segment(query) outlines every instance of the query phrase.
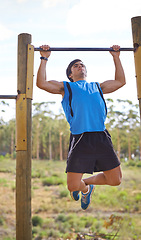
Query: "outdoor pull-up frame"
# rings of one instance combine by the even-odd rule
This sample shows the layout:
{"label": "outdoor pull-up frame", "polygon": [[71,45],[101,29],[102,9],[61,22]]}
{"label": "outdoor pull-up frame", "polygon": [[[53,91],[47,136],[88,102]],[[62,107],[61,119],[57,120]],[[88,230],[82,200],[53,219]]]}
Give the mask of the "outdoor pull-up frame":
{"label": "outdoor pull-up frame", "polygon": [[[31,141],[32,109],[32,102],[33,80],[34,51],[40,51],[40,48],[34,48],[31,44],[31,35],[24,33],[18,36],[18,74],[17,89],[18,95],[1,95],[0,99],[16,99],[16,159],[16,240],[31,240],[32,238],[31,206]],[[133,44],[134,48],[121,48],[120,51],[134,51],[137,86],[137,92],[139,101],[140,115],[141,117],[141,16],[132,18],[132,22]],[[50,48],[51,51],[112,51],[112,48]]]}

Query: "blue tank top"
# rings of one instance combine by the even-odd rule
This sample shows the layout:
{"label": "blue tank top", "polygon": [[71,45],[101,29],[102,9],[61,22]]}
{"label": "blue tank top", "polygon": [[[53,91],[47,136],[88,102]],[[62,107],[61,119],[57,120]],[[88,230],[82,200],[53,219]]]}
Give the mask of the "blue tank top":
{"label": "blue tank top", "polygon": [[[64,80],[64,91],[65,93],[62,102],[62,106],[67,120],[70,126],[70,130],[72,134],[80,134],[86,132],[104,131],[105,129],[105,125],[104,123],[106,119],[106,111],[105,104],[100,94],[100,92],[96,83],[94,82],[89,83],[84,80],[79,80],[81,81],[73,82],[69,82],[69,84],[71,88],[72,94],[71,106],[70,108],[69,101],[69,97],[70,95],[67,86],[66,82]],[[72,106],[73,116],[71,114],[71,108]],[[102,91],[99,84],[99,87],[102,94]]]}

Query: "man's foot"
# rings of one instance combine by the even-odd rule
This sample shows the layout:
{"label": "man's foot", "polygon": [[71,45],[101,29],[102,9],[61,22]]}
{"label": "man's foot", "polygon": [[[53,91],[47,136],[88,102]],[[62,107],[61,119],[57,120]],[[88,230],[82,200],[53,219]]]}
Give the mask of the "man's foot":
{"label": "man's foot", "polygon": [[89,192],[85,194],[82,192],[81,205],[81,207],[84,211],[85,210],[89,207],[91,200],[91,196],[94,190],[94,185],[89,185]]}
{"label": "man's foot", "polygon": [[78,201],[79,199],[79,191],[72,191],[74,192],[70,192],[70,194],[73,200]]}

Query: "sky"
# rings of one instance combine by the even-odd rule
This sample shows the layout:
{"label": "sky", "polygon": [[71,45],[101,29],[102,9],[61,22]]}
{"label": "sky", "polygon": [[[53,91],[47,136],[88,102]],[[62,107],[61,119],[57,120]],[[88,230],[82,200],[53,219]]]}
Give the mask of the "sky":
{"label": "sky", "polygon": [[[133,47],[131,22],[131,18],[137,16],[141,16],[141,7],[140,0],[101,0],[97,1],[93,0],[7,0],[3,1],[1,0],[0,11],[0,95],[17,95],[17,55],[18,35],[22,33],[27,33],[32,35],[32,45],[38,47],[43,44],[47,44],[53,47],[110,47],[115,44],[125,47]],[[52,52],[47,65],[47,74],[48,80],[67,81],[66,70],[68,63],[76,58],[80,58],[86,65],[88,74],[87,79],[88,82],[94,81],[101,82],[108,80],[114,79],[114,65],[112,57],[109,52]],[[134,104],[138,103],[133,52],[121,52],[120,57],[125,72],[126,80],[126,85],[117,91],[111,94],[105,95],[105,98],[131,100]],[[33,97],[33,102],[43,102],[53,101],[58,102],[52,110],[57,112],[61,105],[61,96],[48,93],[36,87],[36,80],[37,72],[40,62],[40,53],[35,51],[34,58],[34,74]],[[6,107],[6,112],[1,115],[7,121],[15,116],[15,100],[7,100],[11,107]]]}

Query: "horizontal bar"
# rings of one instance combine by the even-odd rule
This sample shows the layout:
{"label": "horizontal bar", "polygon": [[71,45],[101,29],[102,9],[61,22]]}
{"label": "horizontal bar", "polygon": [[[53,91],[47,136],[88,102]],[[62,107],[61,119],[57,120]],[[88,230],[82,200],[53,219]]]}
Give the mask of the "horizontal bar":
{"label": "horizontal bar", "polygon": [[[111,48],[66,48],[68,47],[64,48],[54,47],[55,48],[51,48],[48,50],[44,50],[41,48],[34,48],[34,51],[115,51]],[[135,48],[120,48],[119,51],[134,51],[137,49]]]}
{"label": "horizontal bar", "polygon": [[17,97],[17,95],[0,95],[0,99],[16,99]]}

